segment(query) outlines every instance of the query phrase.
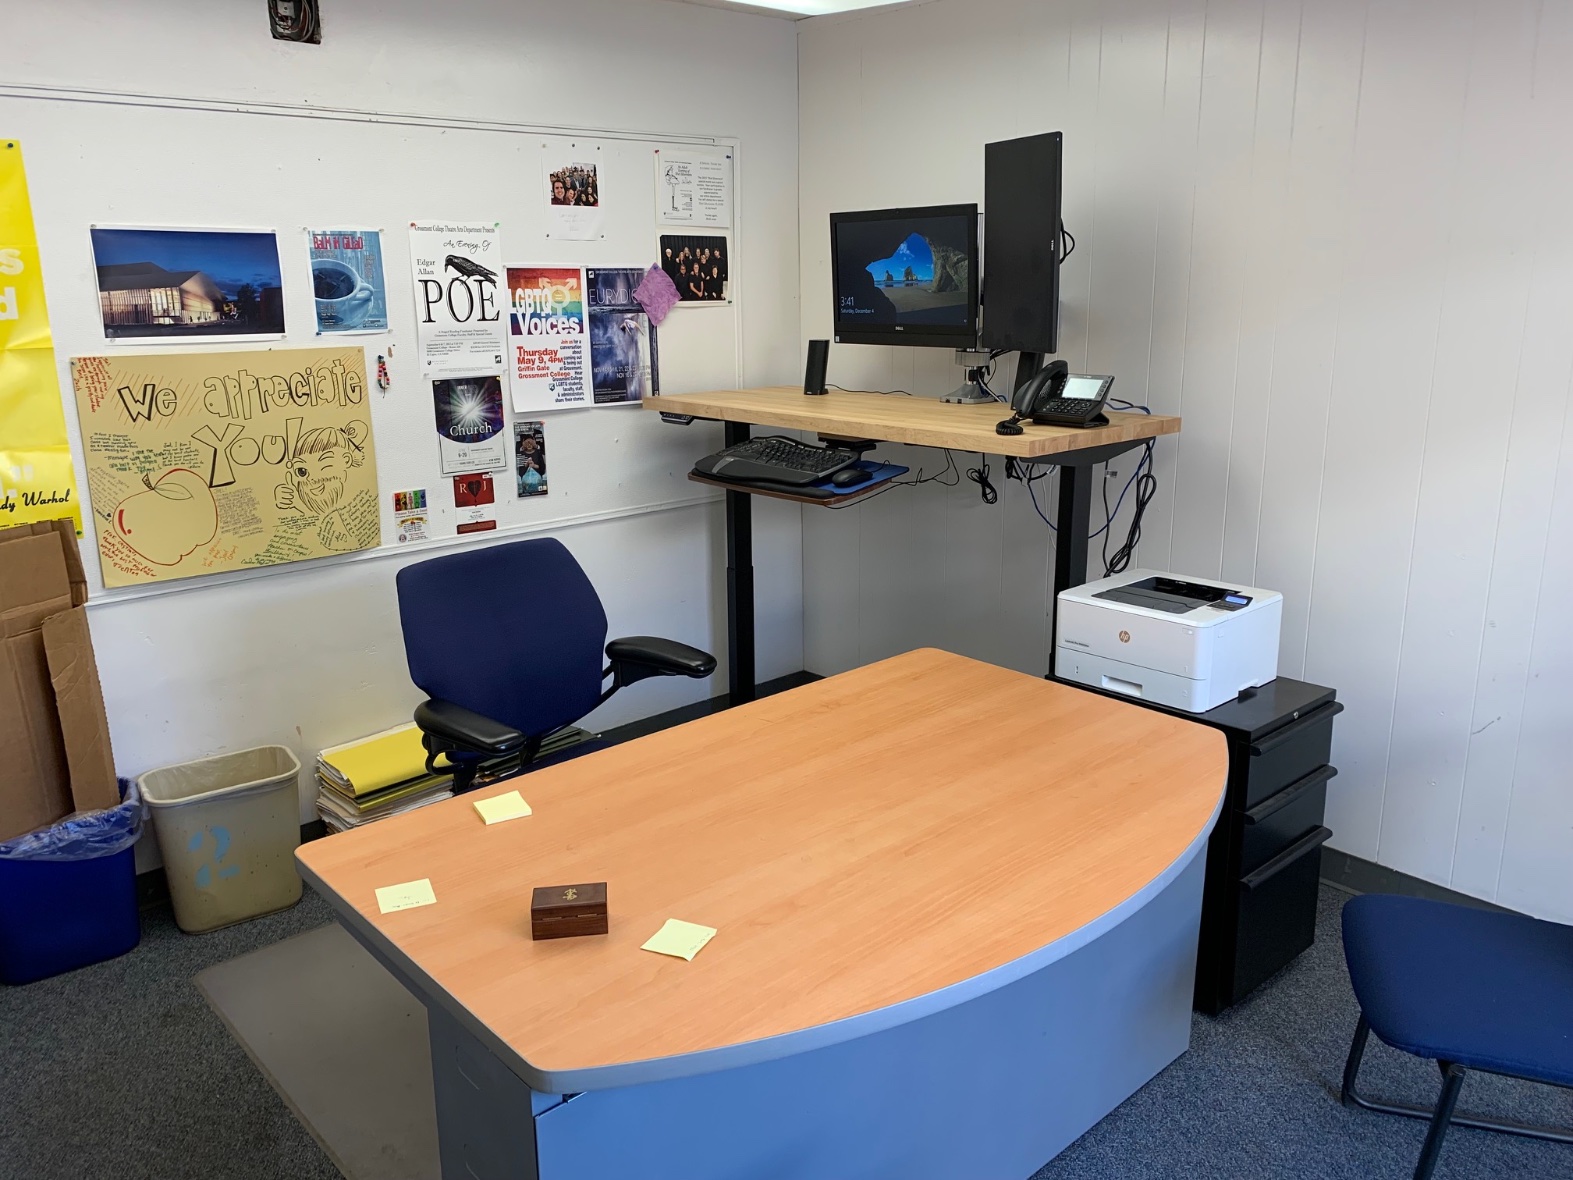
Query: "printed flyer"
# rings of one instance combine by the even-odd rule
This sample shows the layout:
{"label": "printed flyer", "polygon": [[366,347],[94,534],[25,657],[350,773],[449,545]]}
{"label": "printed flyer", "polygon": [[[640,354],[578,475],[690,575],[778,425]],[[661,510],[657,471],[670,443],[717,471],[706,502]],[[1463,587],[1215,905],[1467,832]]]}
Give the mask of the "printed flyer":
{"label": "printed flyer", "polygon": [[663,235],[660,239],[662,268],[677,288],[680,300],[686,302],[709,301],[724,301],[727,296],[726,284],[729,277],[727,238],[720,236]]}
{"label": "printed flyer", "polygon": [[70,517],[80,534],[82,523],[57,374],[53,344],[20,145],[14,140],[0,140],[0,527]]}
{"label": "printed flyer", "polygon": [[443,474],[498,470],[507,467],[508,460],[500,377],[492,376],[433,380],[431,384]]}
{"label": "printed flyer", "polygon": [[515,451],[515,463],[517,482],[517,494],[520,498],[548,494],[544,421],[516,421],[514,425]]}
{"label": "printed flyer", "polygon": [[586,285],[591,346],[592,396],[595,405],[630,404],[659,393],[656,329],[633,293],[645,276],[643,268],[586,269]]}
{"label": "printed flyer", "polygon": [[318,333],[384,332],[388,329],[386,280],[379,232],[374,230],[341,230],[308,230]]}
{"label": "printed flyer", "polygon": [[661,223],[726,228],[732,224],[733,189],[732,155],[714,155],[659,148],[656,152],[656,217]]}
{"label": "printed flyer", "polygon": [[364,355],[360,349],[314,349],[74,357],[71,364],[104,583],[117,587],[290,562],[375,547],[380,539],[376,467],[369,422]]}
{"label": "printed flyer", "polygon": [[396,526],[396,541],[401,544],[429,540],[429,517],[427,503],[427,494],[424,488],[393,492],[393,503]]}
{"label": "printed flyer", "polygon": [[546,207],[548,228],[546,236],[551,239],[576,240],[594,240],[604,238],[604,215],[599,164],[600,147],[578,144],[556,145],[542,143],[543,195]]}
{"label": "printed flyer", "polygon": [[499,224],[410,223],[411,265],[416,304],[420,372],[425,377],[457,376],[478,373],[503,373],[505,348],[502,315]]}
{"label": "printed flyer", "polygon": [[173,342],[208,343],[283,336],[285,329],[284,297],[276,233],[271,231],[197,230],[97,227],[90,229],[104,333],[108,340],[169,340]]}
{"label": "printed flyer", "polygon": [[587,351],[589,342],[584,305],[584,277],[580,268],[540,267],[508,267],[510,390],[514,411],[529,412],[587,406],[591,404]]}
{"label": "printed flyer", "polygon": [[456,532],[460,534],[496,530],[496,524],[494,483],[491,474],[484,472],[478,472],[453,476],[453,487],[457,520]]}

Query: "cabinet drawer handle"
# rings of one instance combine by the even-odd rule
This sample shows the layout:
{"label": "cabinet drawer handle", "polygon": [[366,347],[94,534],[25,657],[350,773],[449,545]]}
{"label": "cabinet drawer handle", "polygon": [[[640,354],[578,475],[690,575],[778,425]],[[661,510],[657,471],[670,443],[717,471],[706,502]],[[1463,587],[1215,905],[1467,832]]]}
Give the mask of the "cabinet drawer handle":
{"label": "cabinet drawer handle", "polygon": [[1333,833],[1324,825],[1314,830],[1253,872],[1241,879],[1241,887],[1248,892],[1258,888],[1305,855],[1319,847],[1329,839]]}
{"label": "cabinet drawer handle", "polygon": [[1302,717],[1296,722],[1282,728],[1250,746],[1251,756],[1261,756],[1297,738],[1305,731],[1335,716],[1345,710],[1342,703],[1334,701],[1325,704]]}
{"label": "cabinet drawer handle", "polygon": [[1327,764],[1295,783],[1281,790],[1262,803],[1242,814],[1243,821],[1247,826],[1262,822],[1297,800],[1309,791],[1328,781],[1337,774],[1336,768]]}

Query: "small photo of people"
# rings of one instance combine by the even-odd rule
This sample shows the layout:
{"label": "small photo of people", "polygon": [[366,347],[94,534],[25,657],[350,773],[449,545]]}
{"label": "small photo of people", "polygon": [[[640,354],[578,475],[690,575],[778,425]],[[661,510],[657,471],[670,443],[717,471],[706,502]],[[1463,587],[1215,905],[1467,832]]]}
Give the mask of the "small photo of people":
{"label": "small photo of people", "polygon": [[572,163],[549,173],[550,195],[550,205],[557,206],[599,207],[599,199],[597,172],[595,163]]}
{"label": "small photo of people", "polygon": [[548,490],[544,435],[544,421],[518,421],[514,423],[515,453],[515,463],[517,476],[517,496],[523,497],[547,494]]}
{"label": "small photo of people", "polygon": [[672,279],[683,302],[723,301],[727,298],[726,285],[729,278],[726,236],[663,235],[660,239],[662,269]]}

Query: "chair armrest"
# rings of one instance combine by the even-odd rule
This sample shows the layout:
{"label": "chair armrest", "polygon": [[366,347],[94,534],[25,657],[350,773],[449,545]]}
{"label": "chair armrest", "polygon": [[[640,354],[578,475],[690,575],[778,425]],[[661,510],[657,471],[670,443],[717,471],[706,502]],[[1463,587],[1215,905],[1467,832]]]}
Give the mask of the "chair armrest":
{"label": "chair armrest", "polygon": [[606,646],[606,654],[610,664],[609,671],[614,677],[614,689],[653,676],[687,676],[693,678],[706,678],[714,672],[717,662],[713,655],[686,644],[656,637],[636,636],[613,640]]}
{"label": "chair armrest", "polygon": [[514,729],[449,701],[430,699],[415,707],[414,720],[422,732],[461,749],[496,756],[512,754],[522,749],[526,740],[525,735]]}

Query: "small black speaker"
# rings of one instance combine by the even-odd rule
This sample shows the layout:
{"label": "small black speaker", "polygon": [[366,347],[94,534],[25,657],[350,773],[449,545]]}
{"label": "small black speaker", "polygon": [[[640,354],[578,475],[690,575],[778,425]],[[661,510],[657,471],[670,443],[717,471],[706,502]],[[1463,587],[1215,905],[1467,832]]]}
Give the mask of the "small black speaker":
{"label": "small black speaker", "polygon": [[824,395],[827,391],[825,381],[828,363],[828,355],[830,343],[828,339],[815,339],[808,342],[807,362],[805,371],[804,394],[809,395]]}

